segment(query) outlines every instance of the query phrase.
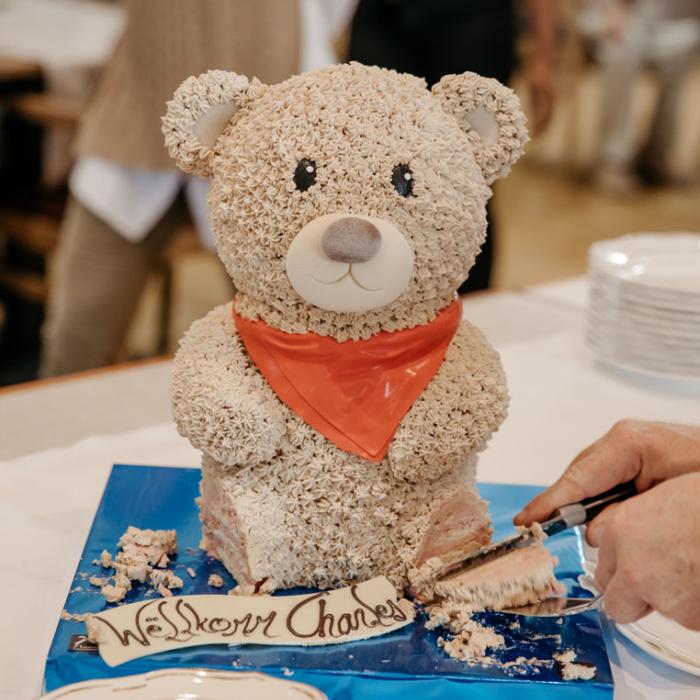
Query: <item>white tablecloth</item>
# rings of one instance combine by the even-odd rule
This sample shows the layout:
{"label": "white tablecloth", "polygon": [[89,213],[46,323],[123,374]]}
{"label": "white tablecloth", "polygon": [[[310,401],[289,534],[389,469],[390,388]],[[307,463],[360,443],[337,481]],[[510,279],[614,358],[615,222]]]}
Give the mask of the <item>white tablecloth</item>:
{"label": "white tablecloth", "polygon": [[[89,438],[73,446],[41,452],[0,463],[0,532],[9,533],[0,562],[0,602],[13,601],[6,609],[0,641],[0,699],[28,700],[38,694],[45,656],[108,472],[113,462],[195,466],[199,455],[167,423],[123,434]],[[558,312],[538,314],[532,306],[530,323],[538,327],[538,333],[527,335],[526,300],[507,293],[465,304],[466,315],[478,322],[480,314],[488,333],[501,352],[513,397],[509,418],[480,460],[480,479],[488,481],[547,484],[555,479],[569,460],[583,445],[601,435],[615,420],[625,416],[681,421],[700,420],[698,398],[653,392],[617,378],[597,368],[582,346],[580,312],[559,319]],[[617,634],[608,629],[608,647],[615,677],[617,700],[691,700],[700,698],[700,679],[666,667],[637,650]],[[165,382],[168,367],[158,365],[138,369],[143,394]],[[93,385],[103,403],[105,387],[119,394],[118,376]],[[24,406],[17,394],[0,401],[3,419],[11,414],[3,408]],[[34,403],[39,414],[45,403],[41,390],[35,390]],[[113,404],[123,408],[126,397],[116,395]],[[61,391],[58,385],[52,388],[54,398]],[[85,420],[89,420],[90,407],[85,405]],[[20,420],[30,419],[19,411]],[[39,424],[46,417],[37,414]],[[12,421],[3,423],[12,430]]]}

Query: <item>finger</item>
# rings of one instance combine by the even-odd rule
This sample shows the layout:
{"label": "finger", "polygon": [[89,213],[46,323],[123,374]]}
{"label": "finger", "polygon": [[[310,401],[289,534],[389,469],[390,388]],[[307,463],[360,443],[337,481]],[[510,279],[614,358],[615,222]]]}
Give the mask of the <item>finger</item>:
{"label": "finger", "polygon": [[604,541],[606,528],[609,524],[611,519],[619,507],[623,505],[622,503],[616,503],[608,506],[596,517],[591,522],[586,529],[586,539],[589,544],[594,547],[600,547]]}
{"label": "finger", "polygon": [[605,592],[610,582],[614,575],[616,566],[616,552],[612,544],[608,544],[599,550],[598,557],[594,579],[597,587],[601,592]]}
{"label": "finger", "polygon": [[585,497],[586,493],[586,487],[581,481],[579,462],[574,467],[570,467],[552,486],[534,498],[516,518],[516,524],[530,525],[534,521],[541,522],[545,520],[558,508],[569,503],[575,502]]}
{"label": "finger", "polygon": [[[538,496],[520,512],[514,517],[514,523],[517,525],[531,524],[532,520],[529,520],[530,513],[529,512],[533,507],[538,510],[541,497]],[[567,469],[569,469],[576,464],[589,455],[598,448],[601,443],[608,436],[604,436],[585,448],[579,452],[569,464]],[[544,516],[546,518],[548,514]]]}
{"label": "finger", "polygon": [[637,591],[624,574],[617,572],[605,589],[604,602],[604,607],[608,615],[617,622],[624,624],[636,621],[650,612],[650,607]]}
{"label": "finger", "polygon": [[603,441],[607,438],[607,434],[600,438],[579,452],[570,463],[569,467],[585,458],[598,448]]}
{"label": "finger", "polygon": [[635,455],[628,455],[628,446],[613,439],[601,440],[599,446],[578,462],[573,462],[555,484],[534,499],[516,518],[516,524],[528,525],[535,521],[541,522],[549,517],[557,508],[603,492],[636,476],[638,472],[638,460]]}
{"label": "finger", "polygon": [[[540,505],[545,497],[547,492],[545,492],[534,499],[521,511],[514,517],[514,523],[517,525],[531,524],[532,520],[530,517],[533,508],[535,513],[540,513],[542,509]],[[600,438],[585,448],[577,454],[567,467],[567,471],[598,448],[602,441],[606,439],[607,435]],[[552,508],[551,511],[540,519],[546,518],[555,508]]]}
{"label": "finger", "polygon": [[700,609],[696,606],[684,604],[684,605],[668,610],[660,611],[664,616],[674,620],[684,627],[700,633]]}

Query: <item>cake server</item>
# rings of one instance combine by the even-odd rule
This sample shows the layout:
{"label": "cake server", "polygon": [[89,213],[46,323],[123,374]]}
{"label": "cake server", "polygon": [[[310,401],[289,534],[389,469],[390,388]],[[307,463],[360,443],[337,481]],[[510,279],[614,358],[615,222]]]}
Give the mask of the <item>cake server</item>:
{"label": "cake server", "polygon": [[448,574],[452,577],[506,554],[518,547],[527,546],[544,535],[552,536],[565,530],[588,523],[592,520],[608,506],[626,500],[638,493],[633,481],[618,485],[603,493],[563,507],[556,510],[550,519],[540,524],[535,522],[531,527],[522,529],[514,535],[470,553],[459,560],[445,562],[445,567],[437,573],[437,578],[442,578]]}
{"label": "cake server", "polygon": [[600,607],[602,600],[602,594],[586,598],[568,597],[550,597],[538,602],[518,607],[503,609],[498,612],[508,614],[519,615],[531,617],[564,617]]}

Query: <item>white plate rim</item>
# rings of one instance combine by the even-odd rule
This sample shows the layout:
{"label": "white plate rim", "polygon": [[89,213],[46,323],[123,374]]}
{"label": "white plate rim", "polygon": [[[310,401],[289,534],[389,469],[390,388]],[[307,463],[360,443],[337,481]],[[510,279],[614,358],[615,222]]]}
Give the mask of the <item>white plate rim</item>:
{"label": "white plate rim", "polygon": [[589,248],[589,264],[591,269],[620,281],[642,288],[656,290],[684,297],[689,296],[693,298],[699,297],[700,293],[693,289],[687,290],[656,284],[631,275],[630,271],[621,265],[610,262],[605,256],[611,253],[622,253],[629,257],[634,254],[639,254],[639,249],[643,247],[653,247],[657,245],[666,253],[673,252],[674,246],[696,251],[700,261],[700,233],[685,231],[669,231],[667,232],[641,232],[629,233],[619,237],[596,242]]}
{"label": "white plate rim", "polygon": [[695,666],[688,664],[674,656],[667,654],[660,648],[652,644],[638,636],[626,625],[615,623],[616,629],[628,640],[643,651],[665,664],[686,672],[700,678],[700,666]]}
{"label": "white plate rim", "polygon": [[[689,673],[700,678],[700,665],[696,666],[685,662],[655,646],[644,639],[636,635],[634,631],[630,626],[612,621],[615,628],[630,642],[659,661],[670,666]],[[596,595],[600,593],[593,581],[597,562],[593,561],[586,556],[582,566],[585,573],[583,578],[588,579],[592,585],[583,586],[592,593]],[[586,555],[598,556],[589,551]],[[579,584],[583,583],[580,579]]]}
{"label": "white plate rim", "polygon": [[[276,684],[284,684],[288,686],[295,686],[311,700],[328,700],[322,691],[307,684],[280,678],[272,675],[254,671],[241,671],[201,668],[180,668],[175,667],[143,673],[102,679],[93,679],[63,686],[42,697],[38,700],[62,700],[66,698],[80,700],[84,697],[89,699],[88,695],[82,696],[81,692],[93,689],[112,690],[116,698],[127,698],[132,695],[131,691],[148,691],[148,685],[150,681],[173,676],[209,678],[227,683],[256,678],[268,680]],[[192,700],[197,700],[197,696],[191,695],[186,696]],[[159,689],[151,688],[154,692]]]}

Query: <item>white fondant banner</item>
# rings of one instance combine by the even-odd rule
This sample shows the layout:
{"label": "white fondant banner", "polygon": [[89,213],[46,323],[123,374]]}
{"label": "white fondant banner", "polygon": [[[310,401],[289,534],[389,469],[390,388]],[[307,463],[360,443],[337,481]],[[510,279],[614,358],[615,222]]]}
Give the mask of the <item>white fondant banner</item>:
{"label": "white fondant banner", "polygon": [[398,600],[395,588],[384,576],[334,591],[294,596],[241,596],[207,595],[180,596],[139,602],[113,608],[91,616],[87,621],[89,639],[97,643],[103,660],[110,666],[116,666],[132,659],[176,648],[209,644],[319,645],[361,640],[394,631],[411,623],[415,615],[413,604],[405,599]]}

